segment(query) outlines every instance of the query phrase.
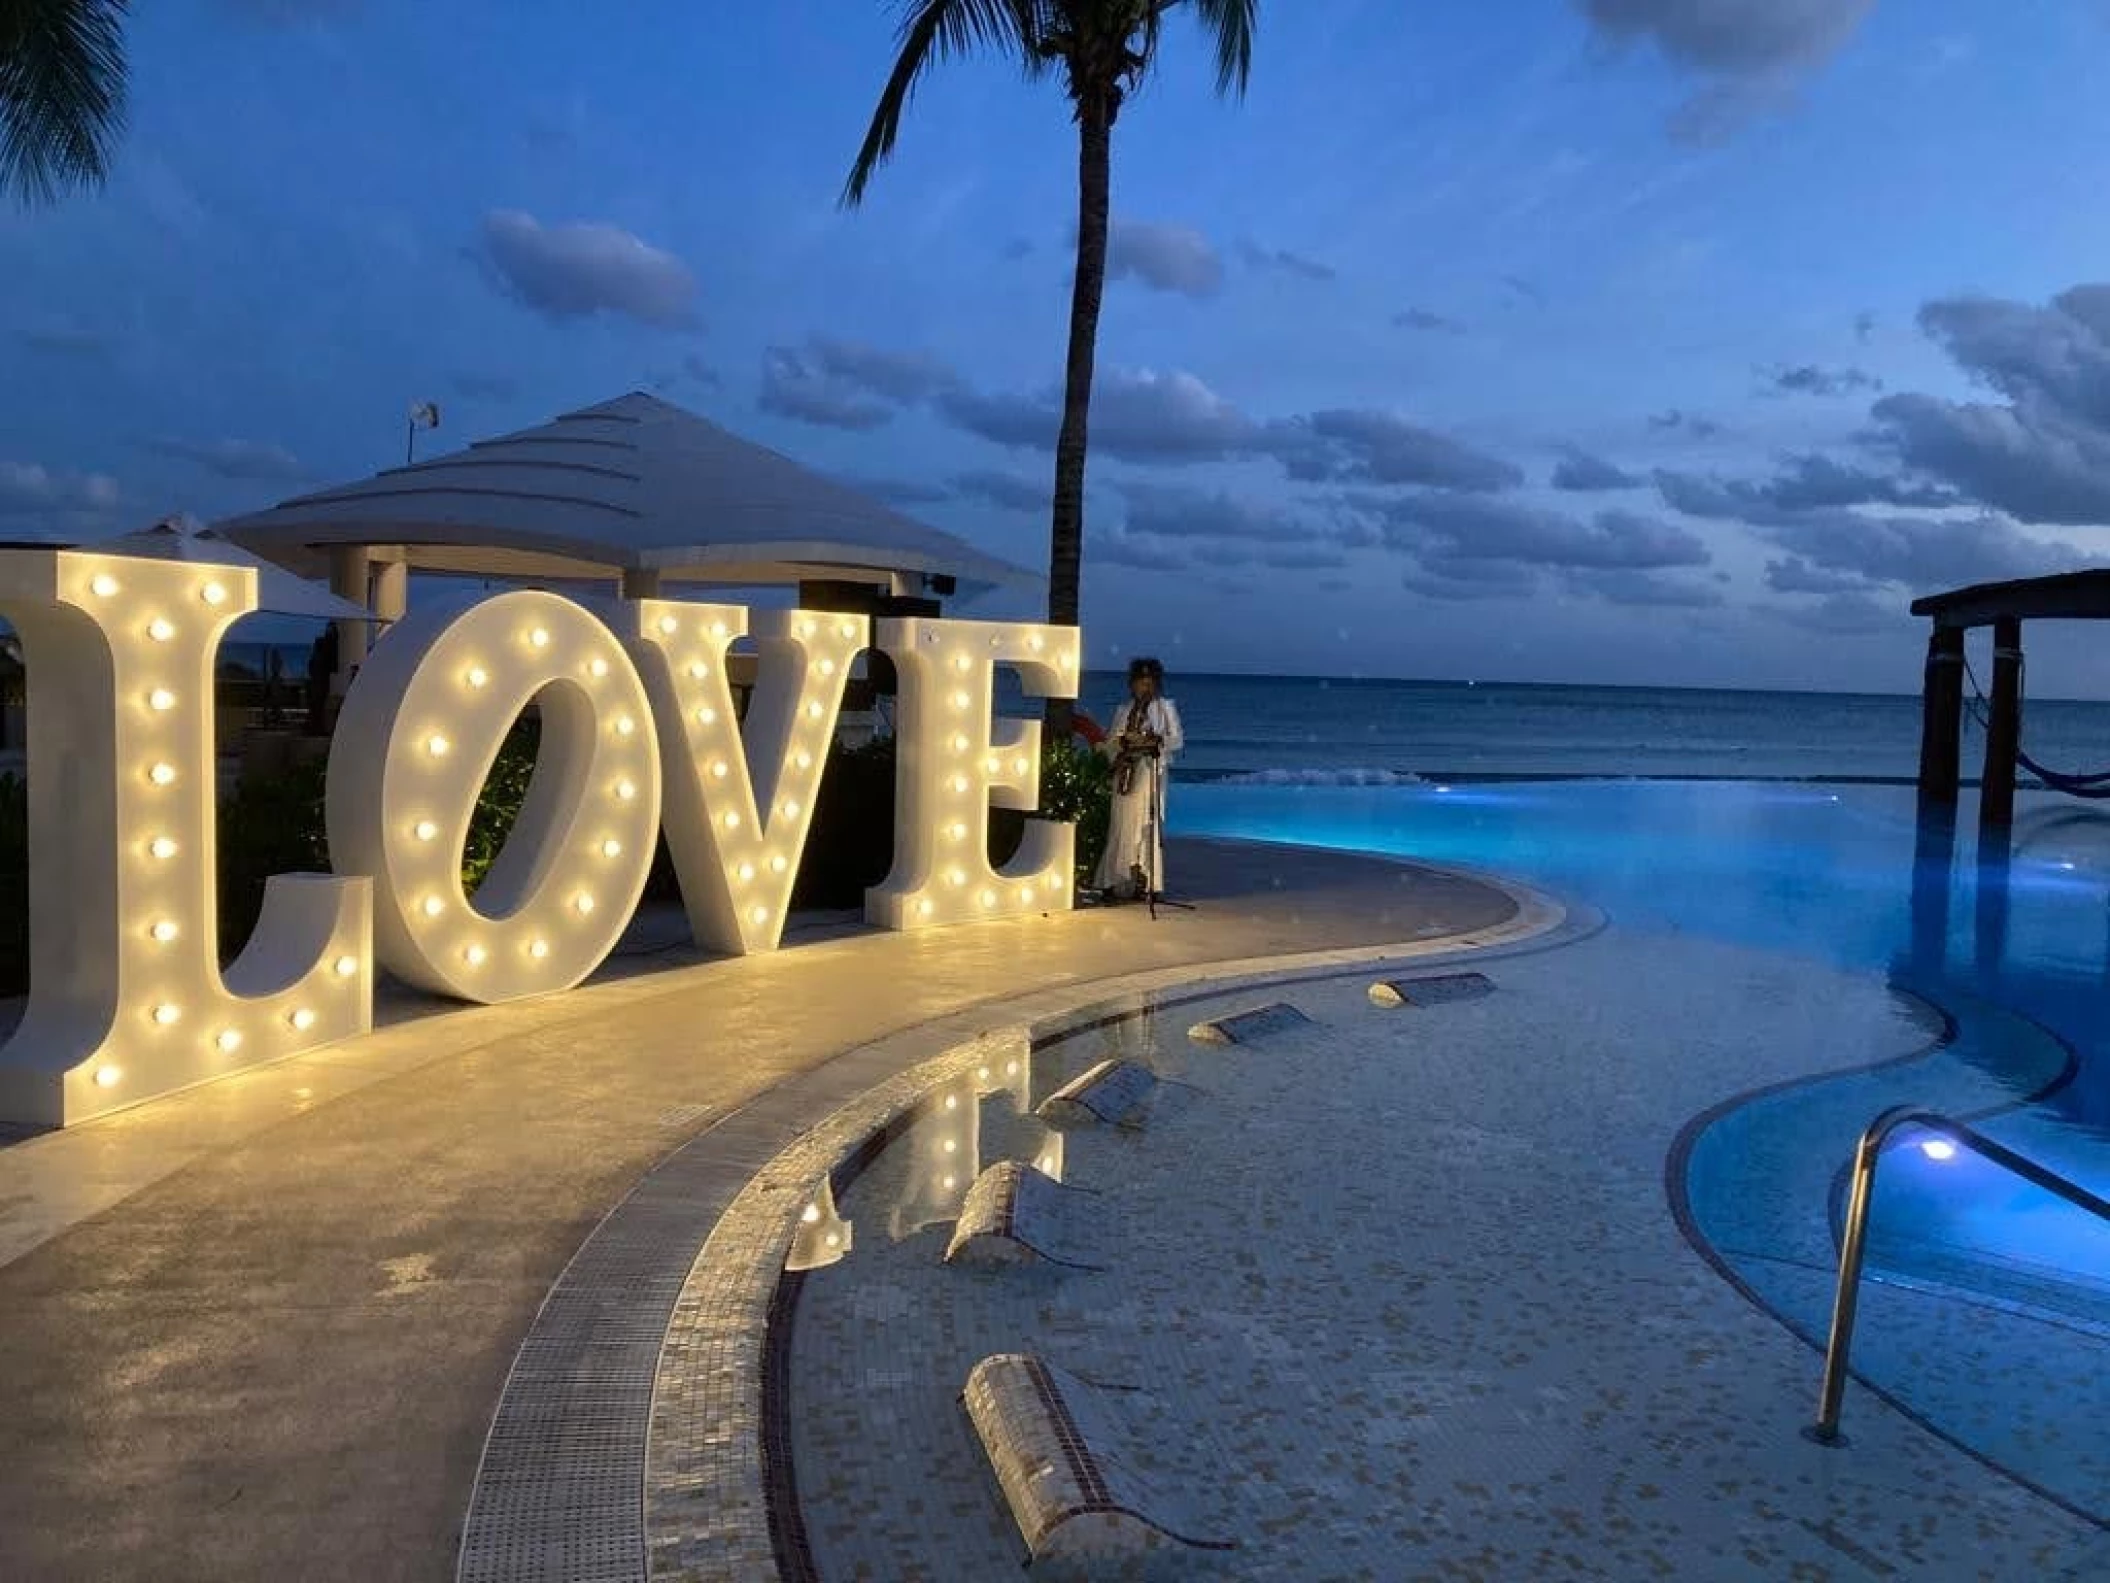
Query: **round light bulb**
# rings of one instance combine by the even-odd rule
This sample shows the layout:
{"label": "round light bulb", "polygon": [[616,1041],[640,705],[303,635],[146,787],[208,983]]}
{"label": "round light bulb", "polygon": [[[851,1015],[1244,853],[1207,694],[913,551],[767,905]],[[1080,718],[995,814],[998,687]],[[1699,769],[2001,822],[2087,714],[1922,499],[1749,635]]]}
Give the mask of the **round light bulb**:
{"label": "round light bulb", "polygon": [[486,960],[486,950],[481,944],[472,944],[464,948],[463,953],[464,960],[471,966],[479,966]]}
{"label": "round light bulb", "polygon": [[232,1029],[224,1029],[215,1037],[215,1045],[222,1053],[230,1053],[239,1048],[242,1042],[242,1036],[239,1031]]}
{"label": "round light bulb", "polygon": [[207,582],[200,590],[201,597],[208,605],[217,606],[225,602],[227,595],[224,586],[217,582]]}
{"label": "round light bulb", "polygon": [[973,667],[973,660],[964,654],[957,657],[955,661],[955,668],[963,674],[969,672]]}
{"label": "round light bulb", "polygon": [[857,629],[855,623],[846,621],[840,624],[838,631],[840,636],[846,640],[852,640],[856,637]]}
{"label": "round light bulb", "polygon": [[772,872],[780,874],[786,871],[789,862],[783,855],[775,855],[770,858],[769,862]]}
{"label": "round light bulb", "polygon": [[163,1003],[153,1009],[153,1020],[158,1024],[164,1026],[172,1025],[180,1019],[181,1013],[179,1008],[173,1004]]}
{"label": "round light bulb", "polygon": [[114,1087],[121,1079],[121,1070],[115,1066],[105,1065],[97,1068],[94,1078],[96,1085],[103,1088]]}
{"label": "round light bulb", "polygon": [[573,905],[576,911],[583,915],[590,914],[594,909],[595,903],[591,895],[586,893],[580,893],[573,899]]}
{"label": "round light bulb", "polygon": [[979,893],[978,900],[980,906],[986,909],[994,906],[997,899],[995,892],[985,889]]}
{"label": "round light bulb", "polygon": [[358,971],[358,961],[356,957],[347,954],[339,956],[334,963],[335,972],[341,977],[351,977]]}
{"label": "round light bulb", "polygon": [[927,898],[920,901],[918,905],[919,916],[930,917],[934,912],[934,904]]}
{"label": "round light bulb", "polygon": [[147,627],[148,636],[153,640],[159,642],[166,642],[174,637],[176,629],[172,623],[162,618],[154,618]]}
{"label": "round light bulb", "polygon": [[752,881],[755,876],[755,869],[752,863],[743,862],[738,867],[736,872],[738,879],[744,882]]}
{"label": "round light bulb", "polygon": [[797,629],[798,636],[802,638],[811,638],[815,631],[815,625],[810,619],[799,622]]}
{"label": "round light bulb", "polygon": [[726,622],[722,620],[714,620],[709,627],[710,634],[715,638],[724,638],[728,633],[728,628]]}
{"label": "round light bulb", "polygon": [[795,763],[800,770],[810,769],[813,761],[810,753],[801,751],[795,757]]}
{"label": "round light bulb", "polygon": [[965,710],[971,702],[970,694],[963,690],[956,690],[951,696],[951,703],[954,708]]}
{"label": "round light bulb", "polygon": [[316,1013],[308,1008],[302,1007],[294,1010],[290,1015],[288,1020],[294,1029],[304,1032],[311,1028],[316,1020]]}
{"label": "round light bulb", "polygon": [[164,688],[158,688],[151,691],[148,696],[149,706],[156,711],[166,711],[174,707],[177,698],[173,692]]}
{"label": "round light bulb", "polygon": [[172,839],[164,836],[155,838],[148,844],[148,850],[152,856],[158,859],[167,859],[173,857],[178,851],[177,843]]}
{"label": "round light bulb", "polygon": [[445,756],[450,751],[451,743],[444,735],[435,734],[427,739],[426,747],[429,754],[435,757]]}
{"label": "round light bulb", "polygon": [[707,665],[701,662],[693,662],[687,668],[688,675],[693,679],[698,680],[705,679],[709,674],[709,669]]}
{"label": "round light bulb", "polygon": [[948,871],[946,881],[949,886],[958,887],[964,884],[965,878],[964,872],[956,868]]}
{"label": "round light bulb", "polygon": [[536,939],[530,943],[528,950],[530,957],[539,960],[547,957],[550,949],[548,943],[541,939]]}
{"label": "round light bulb", "polygon": [[169,920],[159,920],[152,925],[149,934],[156,942],[167,943],[177,938],[179,934],[178,925]]}
{"label": "round light bulb", "polygon": [[678,629],[679,624],[676,618],[671,615],[664,615],[658,622],[658,630],[664,635],[672,636]]}
{"label": "round light bulb", "polygon": [[946,1174],[942,1180],[942,1189],[949,1191],[955,1189],[957,1185],[957,1176],[952,1174]]}
{"label": "round light bulb", "polygon": [[1026,756],[1020,755],[1013,760],[1013,770],[1015,774],[1022,776],[1026,774],[1030,766],[1030,761]]}
{"label": "round light bulb", "polygon": [[724,814],[722,822],[725,828],[729,830],[737,829],[741,822],[740,815],[735,811],[729,811]]}
{"label": "round light bulb", "polygon": [[637,789],[634,783],[626,779],[618,782],[615,788],[615,793],[618,799],[627,801],[635,798]]}
{"label": "round light bulb", "polygon": [[1021,886],[1019,893],[1019,898],[1022,904],[1030,905],[1034,898],[1034,889],[1030,886]]}
{"label": "round light bulb", "polygon": [[603,842],[600,849],[603,856],[609,858],[615,858],[621,854],[622,848],[620,841],[611,838]]}
{"label": "round light bulb", "polygon": [[945,1101],[945,1108],[948,1110],[956,1110],[958,1107],[958,1099],[957,1095],[947,1095]]}
{"label": "round light bulb", "polygon": [[627,737],[635,732],[635,721],[630,717],[626,715],[618,718],[615,722],[615,729],[618,735]]}
{"label": "round light bulb", "polygon": [[176,770],[172,765],[165,763],[157,763],[149,769],[148,778],[156,786],[165,786],[171,784],[176,778]]}
{"label": "round light bulb", "polygon": [[970,789],[970,781],[963,775],[956,775],[951,782],[951,788],[955,793],[964,794]]}
{"label": "round light bulb", "polygon": [[444,910],[444,903],[439,896],[429,896],[422,902],[422,909],[426,916],[435,918],[441,915]]}
{"label": "round light bulb", "polygon": [[480,667],[471,667],[465,674],[465,680],[468,686],[472,688],[480,689],[487,685],[489,679],[487,671]]}
{"label": "round light bulb", "polygon": [[806,713],[809,718],[817,720],[823,716],[824,712],[823,706],[818,701],[808,702]]}
{"label": "round light bulb", "polygon": [[546,647],[550,640],[550,635],[546,628],[537,627],[531,630],[528,635],[528,639],[531,645],[538,648]]}
{"label": "round light bulb", "polygon": [[818,664],[819,673],[825,677],[832,676],[836,668],[835,663],[828,659],[822,659]]}
{"label": "round light bulb", "polygon": [[758,905],[752,909],[750,916],[753,923],[758,926],[766,923],[769,917],[768,908]]}
{"label": "round light bulb", "polygon": [[785,817],[796,820],[799,816],[801,809],[800,804],[796,801],[787,799],[782,805],[782,812]]}
{"label": "round light bulb", "polygon": [[588,661],[588,673],[596,678],[605,677],[608,671],[607,661],[597,655]]}
{"label": "round light bulb", "polygon": [[943,1152],[949,1155],[958,1152],[958,1143],[956,1139],[948,1138],[943,1141]]}
{"label": "round light bulb", "polygon": [[965,753],[971,744],[965,733],[955,733],[950,740],[950,744],[953,750],[958,753]]}
{"label": "round light bulb", "polygon": [[963,821],[956,821],[949,827],[948,832],[953,840],[964,840],[968,833],[968,825]]}
{"label": "round light bulb", "polygon": [[419,841],[430,841],[436,838],[440,828],[433,820],[419,820],[414,827],[414,834]]}
{"label": "round light bulb", "polygon": [[1038,633],[1030,633],[1027,639],[1027,644],[1030,651],[1038,653],[1044,648],[1044,638]]}
{"label": "round light bulb", "polygon": [[90,582],[91,591],[99,597],[107,598],[116,595],[120,586],[114,577],[105,573],[94,576]]}
{"label": "round light bulb", "polygon": [[715,723],[717,717],[714,709],[708,706],[698,707],[695,713],[695,718],[700,724],[707,725]]}
{"label": "round light bulb", "polygon": [[710,767],[710,771],[714,778],[725,778],[729,773],[729,764],[723,760],[715,760]]}

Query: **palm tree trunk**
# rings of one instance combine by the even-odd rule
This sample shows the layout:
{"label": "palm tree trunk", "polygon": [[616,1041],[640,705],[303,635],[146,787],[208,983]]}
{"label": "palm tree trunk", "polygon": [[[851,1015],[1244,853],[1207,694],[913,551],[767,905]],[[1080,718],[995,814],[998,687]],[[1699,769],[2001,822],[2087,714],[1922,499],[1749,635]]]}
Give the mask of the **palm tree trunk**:
{"label": "palm tree trunk", "polygon": [[[1048,618],[1051,624],[1077,626],[1079,619],[1089,409],[1095,370],[1096,341],[1104,290],[1110,207],[1110,150],[1114,103],[1110,94],[1082,96],[1077,105],[1079,133],[1079,212],[1063,418],[1057,445],[1050,547]],[[1068,741],[1072,711],[1067,701],[1053,701],[1046,713],[1051,740]]]}

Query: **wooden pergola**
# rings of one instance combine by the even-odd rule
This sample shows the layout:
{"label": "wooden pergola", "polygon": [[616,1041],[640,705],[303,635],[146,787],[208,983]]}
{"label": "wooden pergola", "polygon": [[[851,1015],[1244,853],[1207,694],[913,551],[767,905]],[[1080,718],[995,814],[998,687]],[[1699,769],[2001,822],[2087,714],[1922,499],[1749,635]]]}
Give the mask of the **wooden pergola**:
{"label": "wooden pergola", "polygon": [[2012,824],[2020,737],[2023,669],[2022,626],[2025,620],[2063,619],[2110,620],[2110,569],[2082,571],[1972,586],[1915,600],[1910,612],[1932,620],[1923,690],[1923,729],[1918,788],[1921,813],[1953,811],[1959,796],[1965,634],[1974,627],[1992,626],[1994,649],[1980,809],[1981,844],[1989,832],[2002,844]]}

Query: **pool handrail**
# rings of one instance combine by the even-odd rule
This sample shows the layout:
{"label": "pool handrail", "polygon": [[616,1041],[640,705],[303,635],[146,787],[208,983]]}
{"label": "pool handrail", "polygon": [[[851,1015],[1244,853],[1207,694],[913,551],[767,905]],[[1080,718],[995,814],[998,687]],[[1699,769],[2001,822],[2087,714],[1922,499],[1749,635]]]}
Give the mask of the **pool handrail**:
{"label": "pool handrail", "polygon": [[2105,1221],[2110,1221],[2110,1202],[1953,1118],[1912,1105],[1901,1105],[1883,1111],[1867,1126],[1857,1145],[1840,1249],[1838,1280],[1827,1345],[1817,1421],[1804,1432],[1810,1439],[1829,1446],[1845,1443],[1838,1429],[1865,1254],[1866,1228],[1872,1204],[1875,1173],[1880,1153],[1892,1134],[1907,1125],[1940,1135],[2046,1191]]}

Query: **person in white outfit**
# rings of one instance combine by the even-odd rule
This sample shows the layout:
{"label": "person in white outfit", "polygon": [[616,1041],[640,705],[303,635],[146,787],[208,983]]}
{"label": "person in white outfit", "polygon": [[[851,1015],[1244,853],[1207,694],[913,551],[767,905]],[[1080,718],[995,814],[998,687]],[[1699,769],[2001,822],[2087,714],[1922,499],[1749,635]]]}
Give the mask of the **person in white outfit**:
{"label": "person in white outfit", "polygon": [[1094,880],[1101,891],[1119,899],[1147,899],[1165,891],[1162,838],[1165,797],[1173,757],[1184,747],[1183,730],[1176,705],[1163,694],[1164,670],[1157,659],[1139,657],[1128,666],[1129,699],[1119,707],[1101,749],[1113,760],[1113,790],[1108,841]]}

